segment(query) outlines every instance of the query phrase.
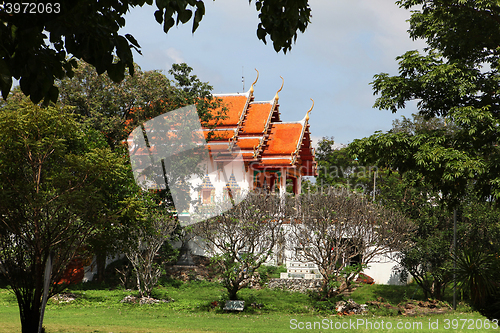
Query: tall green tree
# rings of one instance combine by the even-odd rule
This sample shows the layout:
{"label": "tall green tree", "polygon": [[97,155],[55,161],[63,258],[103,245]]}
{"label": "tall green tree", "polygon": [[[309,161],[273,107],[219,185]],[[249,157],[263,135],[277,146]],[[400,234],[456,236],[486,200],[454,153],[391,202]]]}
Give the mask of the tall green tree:
{"label": "tall green tree", "polygon": [[87,126],[103,134],[111,149],[118,149],[133,129],[148,120],[172,110],[193,104],[197,106],[198,115],[202,124],[208,127],[215,127],[220,119],[224,117],[224,110],[217,112],[213,111],[221,107],[219,99],[212,96],[211,92],[213,88],[206,82],[202,82],[197,76],[192,74],[193,69],[186,64],[173,64],[168,73],[175,79],[170,80],[160,71],[142,71],[140,67],[135,64],[135,75],[125,75],[121,83],[115,84],[107,75],[101,75],[89,64],[79,60],[73,79],[67,78],[56,81],[60,94],[60,103],[67,106],[73,106],[78,120]]}
{"label": "tall green tree", "polygon": [[60,104],[75,107],[73,112],[78,115],[78,120],[88,126],[103,134],[111,148],[115,149],[121,142],[127,138],[131,130],[141,122],[159,115],[161,111],[155,109],[153,105],[161,100],[170,101],[174,89],[169,79],[162,73],[158,71],[142,71],[140,67],[134,64],[134,75],[125,75],[123,80],[118,84],[114,83],[107,75],[99,75],[94,67],[83,61],[78,61],[78,66],[74,71],[74,77],[56,81],[60,94]]}
{"label": "tall green tree", "polygon": [[[434,121],[440,117],[442,126],[426,128],[421,128],[417,131],[392,131],[388,133],[377,133],[371,137],[355,141],[351,146],[355,156],[397,169],[413,186],[422,186],[445,205],[449,217],[453,208],[458,208],[459,221],[463,222],[459,235],[471,233],[478,221],[490,221],[482,227],[488,230],[497,227],[499,222],[494,209],[500,195],[500,151],[498,145],[500,114],[499,76],[500,54],[498,47],[500,40],[500,4],[493,0],[472,1],[454,0],[401,0],[396,3],[406,9],[420,6],[411,14],[409,34],[414,39],[424,39],[428,46],[423,52],[409,51],[397,58],[399,62],[399,75],[391,76],[386,72],[374,76],[373,86],[375,93],[380,95],[375,102],[375,107],[395,112],[411,101],[417,101],[419,115]],[[485,253],[498,253],[499,246],[497,242],[492,242],[493,249],[485,249],[463,235],[458,244],[463,250],[472,249]],[[486,219],[478,214],[485,206],[491,217]],[[491,243],[483,237],[481,243]],[[467,210],[474,213],[468,217]]]}
{"label": "tall green tree", "polygon": [[[26,3],[14,2],[5,2],[0,13],[0,89],[5,100],[11,89],[13,78],[20,81],[21,90],[36,103],[42,100],[56,102],[58,97],[58,88],[54,83],[56,79],[73,76],[77,58],[94,66],[98,74],[106,72],[113,82],[119,82],[125,78],[126,69],[132,76],[135,70],[132,53],[133,49],[140,53],[140,44],[131,34],[120,35],[118,30],[125,26],[125,14],[133,8],[153,4],[153,0],[109,0],[105,1],[85,0],[61,0],[53,3],[37,2]],[[255,6],[260,18],[256,36],[266,44],[266,36],[270,37],[277,52],[290,50],[299,32],[304,32],[310,20],[311,10],[307,0],[255,0]],[[157,9],[154,14],[154,19],[162,25],[165,33],[175,25],[192,21],[193,33],[197,28],[205,13],[205,5],[203,0],[155,1]]]}
{"label": "tall green tree", "polygon": [[369,138],[354,143],[360,155],[367,155],[369,150],[378,152],[371,157],[383,163],[389,163],[403,172],[412,171],[417,179],[424,179],[442,192],[443,197],[454,206],[459,198],[465,194],[466,184],[470,179],[476,191],[483,197],[500,197],[500,152],[498,144],[500,113],[499,76],[500,54],[498,50],[500,23],[500,5],[495,0],[475,1],[452,0],[448,1],[401,0],[396,3],[408,9],[418,5],[422,8],[411,13],[409,34],[412,38],[425,40],[428,46],[423,53],[411,50],[399,57],[399,75],[391,76],[386,73],[376,74],[373,83],[374,92],[381,95],[376,100],[375,107],[395,112],[404,107],[408,101],[417,101],[418,113],[427,118],[443,116],[446,122],[456,127],[452,134],[442,128],[429,131],[421,131],[417,136],[402,132],[386,134],[379,133]]}
{"label": "tall green tree", "polygon": [[86,134],[67,108],[56,106],[41,108],[17,94],[0,106],[0,259],[2,272],[6,277],[18,301],[23,333],[37,332],[44,288],[44,272],[48,257],[52,256],[52,272],[49,285],[48,296],[52,295],[65,286],[58,284],[68,263],[72,260],[88,238],[98,229],[121,222],[121,218],[133,204],[125,196],[108,206],[109,198],[123,194],[120,190],[135,185],[130,183],[130,168],[126,160]]}

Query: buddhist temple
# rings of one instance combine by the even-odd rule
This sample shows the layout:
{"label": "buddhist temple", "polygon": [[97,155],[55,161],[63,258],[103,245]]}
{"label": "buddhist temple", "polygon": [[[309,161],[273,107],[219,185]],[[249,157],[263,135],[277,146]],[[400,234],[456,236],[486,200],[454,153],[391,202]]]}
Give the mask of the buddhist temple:
{"label": "buddhist temple", "polygon": [[[310,136],[309,114],[312,109],[304,110],[304,118],[298,121],[290,122],[284,122],[280,120],[279,99],[279,93],[283,86],[278,90],[272,99],[265,101],[256,101],[254,94],[255,81],[247,93],[223,94],[213,95],[221,100],[222,107],[226,110],[225,117],[218,122],[215,129],[203,128],[204,133],[212,131],[213,135],[207,142],[210,158],[206,176],[203,181],[200,197],[203,202],[209,203],[209,188],[212,195],[216,195],[218,189],[224,191],[226,196],[231,196],[242,191],[260,189],[270,192],[285,193],[288,185],[290,193],[301,194],[301,180],[303,176],[317,176],[316,164]],[[233,162],[237,154],[240,158],[238,165]]]}
{"label": "buddhist temple", "polygon": [[[196,108],[192,105],[168,112],[148,121],[133,130],[128,139],[129,152],[136,182],[145,189],[165,189],[168,183],[179,217],[187,223],[195,223],[218,214],[207,206],[222,203],[238,204],[250,191],[259,190],[283,195],[287,192],[300,195],[302,176],[316,176],[316,164],[310,136],[309,115],[314,105],[314,100],[309,110],[305,110],[303,119],[291,122],[284,122],[280,120],[279,97],[283,84],[269,101],[257,101],[254,96],[255,81],[246,93],[213,95],[221,102],[219,108],[211,111],[217,117],[202,126],[199,120]],[[205,175],[200,175],[200,170],[204,171]]]}

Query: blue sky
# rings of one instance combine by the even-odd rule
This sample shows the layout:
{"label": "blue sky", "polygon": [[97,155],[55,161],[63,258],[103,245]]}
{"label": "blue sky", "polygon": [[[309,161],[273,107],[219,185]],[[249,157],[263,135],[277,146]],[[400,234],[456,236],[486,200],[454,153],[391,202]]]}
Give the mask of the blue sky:
{"label": "blue sky", "polygon": [[389,111],[380,111],[372,108],[376,97],[369,84],[373,79],[373,75],[382,72],[397,74],[397,63],[395,58],[408,50],[421,49],[426,45],[421,41],[412,41],[407,35],[409,12],[400,8],[391,0],[309,0],[312,11],[311,23],[305,33],[299,35],[291,51],[286,54],[275,52],[270,40],[266,46],[255,36],[259,17],[254,5],[245,0],[206,0],[206,14],[195,33],[191,34],[192,22],[174,27],[166,34],[153,17],[154,7],[135,8],[126,17],[126,26],[120,33],[132,33],[141,46],[143,56],[135,54],[135,60],[145,71],[154,69],[168,71],[173,63],[185,62],[194,69],[193,73],[214,87],[213,93],[234,93],[243,91],[242,74],[245,79],[245,91],[249,89],[256,76],[255,67],[260,71],[259,81],[255,86],[255,100],[271,100],[281,85],[280,75],[285,79],[284,87],[280,95],[280,110],[283,121],[293,121],[302,119],[311,105],[310,97],[316,101],[310,120],[312,137],[316,140],[324,136],[333,136],[336,142],[346,144],[357,138],[369,136],[377,130],[385,131],[391,128],[392,120],[416,111],[413,106],[394,114]]}

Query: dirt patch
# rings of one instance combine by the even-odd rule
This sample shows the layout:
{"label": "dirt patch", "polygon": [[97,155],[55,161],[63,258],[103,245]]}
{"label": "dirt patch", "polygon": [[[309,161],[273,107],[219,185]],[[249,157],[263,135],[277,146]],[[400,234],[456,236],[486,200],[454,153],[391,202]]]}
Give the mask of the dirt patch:
{"label": "dirt patch", "polygon": [[366,303],[369,305],[375,306],[378,308],[384,308],[394,310],[398,312],[398,314],[406,316],[414,316],[432,314],[442,314],[447,312],[451,310],[451,307],[447,303],[436,300],[418,301],[414,301],[414,300],[398,304],[397,306],[394,306],[385,301],[382,297],[378,297],[377,301],[370,301]]}

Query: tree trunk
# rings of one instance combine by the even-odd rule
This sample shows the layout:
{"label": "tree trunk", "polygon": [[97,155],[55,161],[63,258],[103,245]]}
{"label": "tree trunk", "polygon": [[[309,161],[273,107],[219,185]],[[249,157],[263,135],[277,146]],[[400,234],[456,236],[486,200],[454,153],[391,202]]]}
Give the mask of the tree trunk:
{"label": "tree trunk", "polygon": [[[19,306],[20,312],[20,317],[22,328],[22,333],[38,333],[38,328],[40,317],[40,305],[35,300],[31,300],[27,303],[18,299]],[[44,330],[42,327],[42,333]]]}
{"label": "tree trunk", "polygon": [[229,299],[232,300],[237,300],[237,293],[239,290],[239,285],[237,284],[233,284],[229,289],[228,287],[228,291]]}

